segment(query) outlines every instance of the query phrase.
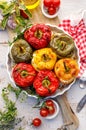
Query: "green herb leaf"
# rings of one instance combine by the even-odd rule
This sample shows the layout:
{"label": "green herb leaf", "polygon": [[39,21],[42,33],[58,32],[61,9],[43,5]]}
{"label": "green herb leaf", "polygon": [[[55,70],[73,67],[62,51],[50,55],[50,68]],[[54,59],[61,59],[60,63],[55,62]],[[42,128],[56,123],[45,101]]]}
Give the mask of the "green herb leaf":
{"label": "green herb leaf", "polygon": [[16,19],[15,19],[18,24],[23,26],[26,25],[24,20],[25,19],[20,16],[16,16]]}
{"label": "green herb leaf", "polygon": [[7,6],[7,2],[0,2],[0,9],[5,9]]}
{"label": "green herb leaf", "polygon": [[32,15],[28,9],[27,8],[24,10],[25,12],[28,16],[28,17],[32,17]]}
{"label": "green herb leaf", "polygon": [[[23,30],[21,29],[21,26],[17,26],[16,29],[14,30],[17,33],[17,36],[13,38],[13,41],[12,42],[8,41],[9,46],[11,46],[16,40],[24,38],[24,32],[27,28],[29,29],[33,25],[29,23],[25,25],[25,27],[23,28]],[[22,30],[22,31],[21,31]]]}
{"label": "green herb leaf", "polygon": [[5,15],[7,16],[4,16],[4,18],[1,23],[1,25],[2,29],[6,29],[4,28],[6,27],[9,15]]}
{"label": "green herb leaf", "polygon": [[20,3],[19,5],[19,9],[24,10],[26,10],[26,6],[24,4]]}
{"label": "green herb leaf", "polygon": [[22,120],[24,117],[20,118],[16,118],[17,116],[17,109],[15,105],[15,102],[12,101],[8,98],[9,94],[8,96],[9,92],[15,92],[16,96],[19,97],[21,90],[16,88],[16,89],[11,86],[11,84],[8,84],[8,86],[6,88],[2,89],[2,97],[5,102],[5,110],[4,111],[0,111],[0,130],[10,130],[15,128],[15,125],[19,124]]}
{"label": "green herb leaf", "polygon": [[15,88],[10,85],[12,84],[8,84],[7,89],[10,91],[14,92],[16,96],[16,98],[18,98],[20,94],[22,91],[23,90],[19,88]]}
{"label": "green herb leaf", "polygon": [[13,12],[14,8],[14,3],[11,4],[6,8],[3,10],[3,16],[8,15],[6,14],[11,14]]}

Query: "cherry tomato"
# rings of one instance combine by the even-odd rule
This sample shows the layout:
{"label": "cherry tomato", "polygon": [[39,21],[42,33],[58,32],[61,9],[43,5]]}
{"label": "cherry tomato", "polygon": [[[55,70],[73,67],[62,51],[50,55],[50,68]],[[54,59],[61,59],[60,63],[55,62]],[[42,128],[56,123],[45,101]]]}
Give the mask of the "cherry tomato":
{"label": "cherry tomato", "polygon": [[52,100],[46,100],[45,103],[46,107],[49,106],[54,106],[54,104]]}
{"label": "cherry tomato", "polygon": [[23,18],[28,19],[29,18],[27,14],[22,10],[20,10],[20,14]]}
{"label": "cherry tomato", "polygon": [[53,6],[55,7],[59,7],[60,5],[60,0],[53,0]]}
{"label": "cherry tomato", "polygon": [[54,7],[50,7],[48,8],[48,12],[50,15],[54,15],[56,12],[56,8]]}
{"label": "cherry tomato", "polygon": [[51,6],[55,7],[59,7],[60,5],[60,0],[44,0],[43,2],[45,7],[53,7]]}
{"label": "cherry tomato", "polygon": [[34,118],[32,122],[33,125],[37,127],[41,125],[42,122],[41,121],[39,118]]}
{"label": "cherry tomato", "polygon": [[48,109],[48,113],[51,115],[55,113],[55,107],[53,106],[49,106]]}
{"label": "cherry tomato", "polygon": [[43,1],[44,5],[44,6],[49,7],[53,4],[53,0],[45,0]]}
{"label": "cherry tomato", "polygon": [[40,110],[40,114],[43,118],[44,117],[48,116],[48,109],[46,108],[41,108]]}

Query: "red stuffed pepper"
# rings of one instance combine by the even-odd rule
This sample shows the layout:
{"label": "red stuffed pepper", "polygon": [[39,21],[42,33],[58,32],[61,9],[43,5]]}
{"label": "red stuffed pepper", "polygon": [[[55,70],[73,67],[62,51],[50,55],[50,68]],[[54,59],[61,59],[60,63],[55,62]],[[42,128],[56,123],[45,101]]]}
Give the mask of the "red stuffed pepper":
{"label": "red stuffed pepper", "polygon": [[37,25],[33,25],[30,29],[27,29],[24,33],[24,37],[26,41],[30,44],[32,44],[30,45],[36,49],[38,49],[43,48],[47,46],[51,39],[51,32],[50,27],[44,24],[35,24]]}
{"label": "red stuffed pepper", "polygon": [[53,74],[55,73],[49,70],[42,70],[41,72],[40,70],[36,77],[33,83],[33,87],[35,88],[37,94],[41,96],[48,96],[53,94],[54,93],[55,93],[59,86],[59,80],[57,79],[55,74]]}
{"label": "red stuffed pepper", "polygon": [[30,87],[28,86],[32,85],[34,79],[36,75],[36,71],[35,70],[32,66],[31,64],[21,63],[17,64],[16,64],[13,69],[12,74],[12,76],[14,80],[15,84],[23,88]]}

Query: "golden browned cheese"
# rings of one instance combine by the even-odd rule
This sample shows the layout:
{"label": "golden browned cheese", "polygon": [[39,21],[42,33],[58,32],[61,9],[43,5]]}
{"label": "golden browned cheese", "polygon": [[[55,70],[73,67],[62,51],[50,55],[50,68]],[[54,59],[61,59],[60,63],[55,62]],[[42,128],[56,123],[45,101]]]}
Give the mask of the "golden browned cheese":
{"label": "golden browned cheese", "polygon": [[62,59],[56,62],[55,66],[55,70],[54,68],[56,76],[58,77],[61,82],[67,84],[73,81],[78,75],[79,71],[79,67],[77,61],[73,59],[69,58],[66,58]]}
{"label": "golden browned cheese", "polygon": [[38,71],[40,70],[47,69],[52,70],[53,69],[57,59],[57,55],[53,52],[51,48],[45,48],[37,50],[33,53],[32,63],[33,67]]}

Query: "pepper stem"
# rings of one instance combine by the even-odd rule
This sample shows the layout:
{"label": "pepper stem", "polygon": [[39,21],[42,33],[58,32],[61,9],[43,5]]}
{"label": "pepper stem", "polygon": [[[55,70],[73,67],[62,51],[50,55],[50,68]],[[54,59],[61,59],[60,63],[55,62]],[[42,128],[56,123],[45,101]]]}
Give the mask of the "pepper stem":
{"label": "pepper stem", "polygon": [[24,77],[31,76],[35,76],[35,74],[32,74],[30,73],[26,70],[22,70],[21,72],[21,76]]}
{"label": "pepper stem", "polygon": [[35,31],[35,37],[38,37],[36,38],[41,39],[42,35],[42,31],[38,29],[39,30]]}
{"label": "pepper stem", "polygon": [[49,87],[50,83],[50,82],[47,76],[46,76],[42,82],[42,85],[47,88]]}
{"label": "pepper stem", "polygon": [[47,62],[51,60],[52,59],[48,56],[50,55],[44,54],[42,56],[42,60],[45,62]]}
{"label": "pepper stem", "polygon": [[67,63],[63,62],[66,73],[67,72],[71,71],[70,70],[70,68],[65,64]]}
{"label": "pepper stem", "polygon": [[26,70],[22,70],[24,71],[21,71],[21,76],[23,77],[27,77],[28,76],[28,72]]}
{"label": "pepper stem", "polygon": [[42,81],[42,85],[47,88],[49,86],[50,82],[51,81],[45,79]]}

